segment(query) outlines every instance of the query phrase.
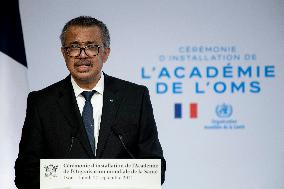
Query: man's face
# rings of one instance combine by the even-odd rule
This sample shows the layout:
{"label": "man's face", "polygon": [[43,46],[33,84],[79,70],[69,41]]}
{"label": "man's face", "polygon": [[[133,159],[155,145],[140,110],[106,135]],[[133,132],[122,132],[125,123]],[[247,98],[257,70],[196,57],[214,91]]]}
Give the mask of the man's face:
{"label": "man's face", "polygon": [[99,52],[96,56],[88,56],[83,49],[79,56],[72,57],[68,56],[66,49],[62,48],[61,50],[63,54],[67,67],[70,73],[78,84],[92,84],[92,83],[96,84],[100,78],[103,65],[107,60],[110,50],[109,48],[105,48],[103,45],[102,37],[100,29],[96,26],[87,27],[77,26],[72,26],[68,28],[65,34],[65,47],[83,47],[91,45],[100,45]]}

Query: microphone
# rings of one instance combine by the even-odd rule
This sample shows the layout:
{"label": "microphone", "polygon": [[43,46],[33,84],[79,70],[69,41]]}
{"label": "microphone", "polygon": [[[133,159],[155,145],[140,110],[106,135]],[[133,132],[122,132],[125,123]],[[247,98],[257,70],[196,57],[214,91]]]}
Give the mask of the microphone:
{"label": "microphone", "polygon": [[73,136],[72,135],[71,140],[67,153],[67,154],[71,152],[73,145],[75,137]]}
{"label": "microphone", "polygon": [[123,137],[120,131],[117,127],[112,127],[113,132],[117,135],[124,149],[125,149],[132,159],[136,159],[135,158],[128,148],[126,146],[124,142]]}
{"label": "microphone", "polygon": [[73,128],[71,132],[71,140],[67,149],[65,153],[65,157],[70,153],[73,147],[74,141],[77,136],[79,129],[77,128],[78,129]]}

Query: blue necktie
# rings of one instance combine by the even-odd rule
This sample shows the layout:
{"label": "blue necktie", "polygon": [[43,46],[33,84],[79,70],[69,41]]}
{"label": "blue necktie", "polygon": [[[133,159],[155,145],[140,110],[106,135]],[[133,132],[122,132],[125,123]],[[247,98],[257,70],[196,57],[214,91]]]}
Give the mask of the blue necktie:
{"label": "blue necktie", "polygon": [[93,112],[93,108],[91,103],[91,99],[93,95],[96,91],[94,90],[92,91],[85,91],[81,93],[82,95],[85,99],[85,103],[82,114],[84,124],[88,137],[90,144],[92,148],[94,155],[95,153],[95,146],[94,129],[94,125]]}

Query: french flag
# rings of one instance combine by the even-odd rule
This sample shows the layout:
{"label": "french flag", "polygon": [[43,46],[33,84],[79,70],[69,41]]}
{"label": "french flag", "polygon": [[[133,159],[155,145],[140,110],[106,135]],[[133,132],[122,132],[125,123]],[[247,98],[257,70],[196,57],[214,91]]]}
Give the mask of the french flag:
{"label": "french flag", "polygon": [[[189,107],[189,118],[194,119],[198,118],[198,104],[196,103],[190,103],[188,107]],[[174,117],[177,118],[182,118],[183,116],[183,110],[182,103],[175,103],[174,106]]]}
{"label": "french flag", "polygon": [[0,155],[0,183],[2,189],[15,189],[16,187],[14,183],[14,166],[18,151],[18,147],[21,133],[21,129],[25,118],[26,101],[28,92],[27,77],[27,64],[24,46],[23,34],[21,24],[19,9],[19,4],[18,0],[9,0],[2,6],[2,10],[0,14],[0,27],[1,25],[0,34],[0,80],[1,86],[0,101]]}

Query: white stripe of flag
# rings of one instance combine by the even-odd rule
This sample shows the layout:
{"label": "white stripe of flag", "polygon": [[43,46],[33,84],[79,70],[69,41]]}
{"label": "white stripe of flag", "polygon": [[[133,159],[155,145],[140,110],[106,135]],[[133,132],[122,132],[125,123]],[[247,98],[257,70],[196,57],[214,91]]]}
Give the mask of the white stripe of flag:
{"label": "white stripe of flag", "polygon": [[[13,10],[9,10],[5,13],[1,13],[1,20],[0,43],[1,47],[0,52],[0,113],[0,187],[4,189],[15,189],[14,178],[15,178],[14,167],[18,153],[18,149],[21,132],[25,116],[27,93],[28,95],[27,74],[27,67],[25,66],[26,62],[19,62],[15,60],[25,52],[21,45],[14,44],[18,39],[22,39],[22,36],[16,36],[7,28],[11,25],[11,20],[7,21],[8,19],[17,17],[2,15],[17,12]],[[5,46],[10,47],[9,51],[5,50]],[[9,57],[16,54],[17,58]],[[11,35],[13,40],[9,42]],[[14,5],[18,4],[13,0]],[[8,1],[7,4],[11,3],[13,1]],[[14,6],[7,6],[12,9]],[[20,32],[15,32],[15,34],[22,33]],[[12,46],[12,54],[11,52],[11,44]]]}

